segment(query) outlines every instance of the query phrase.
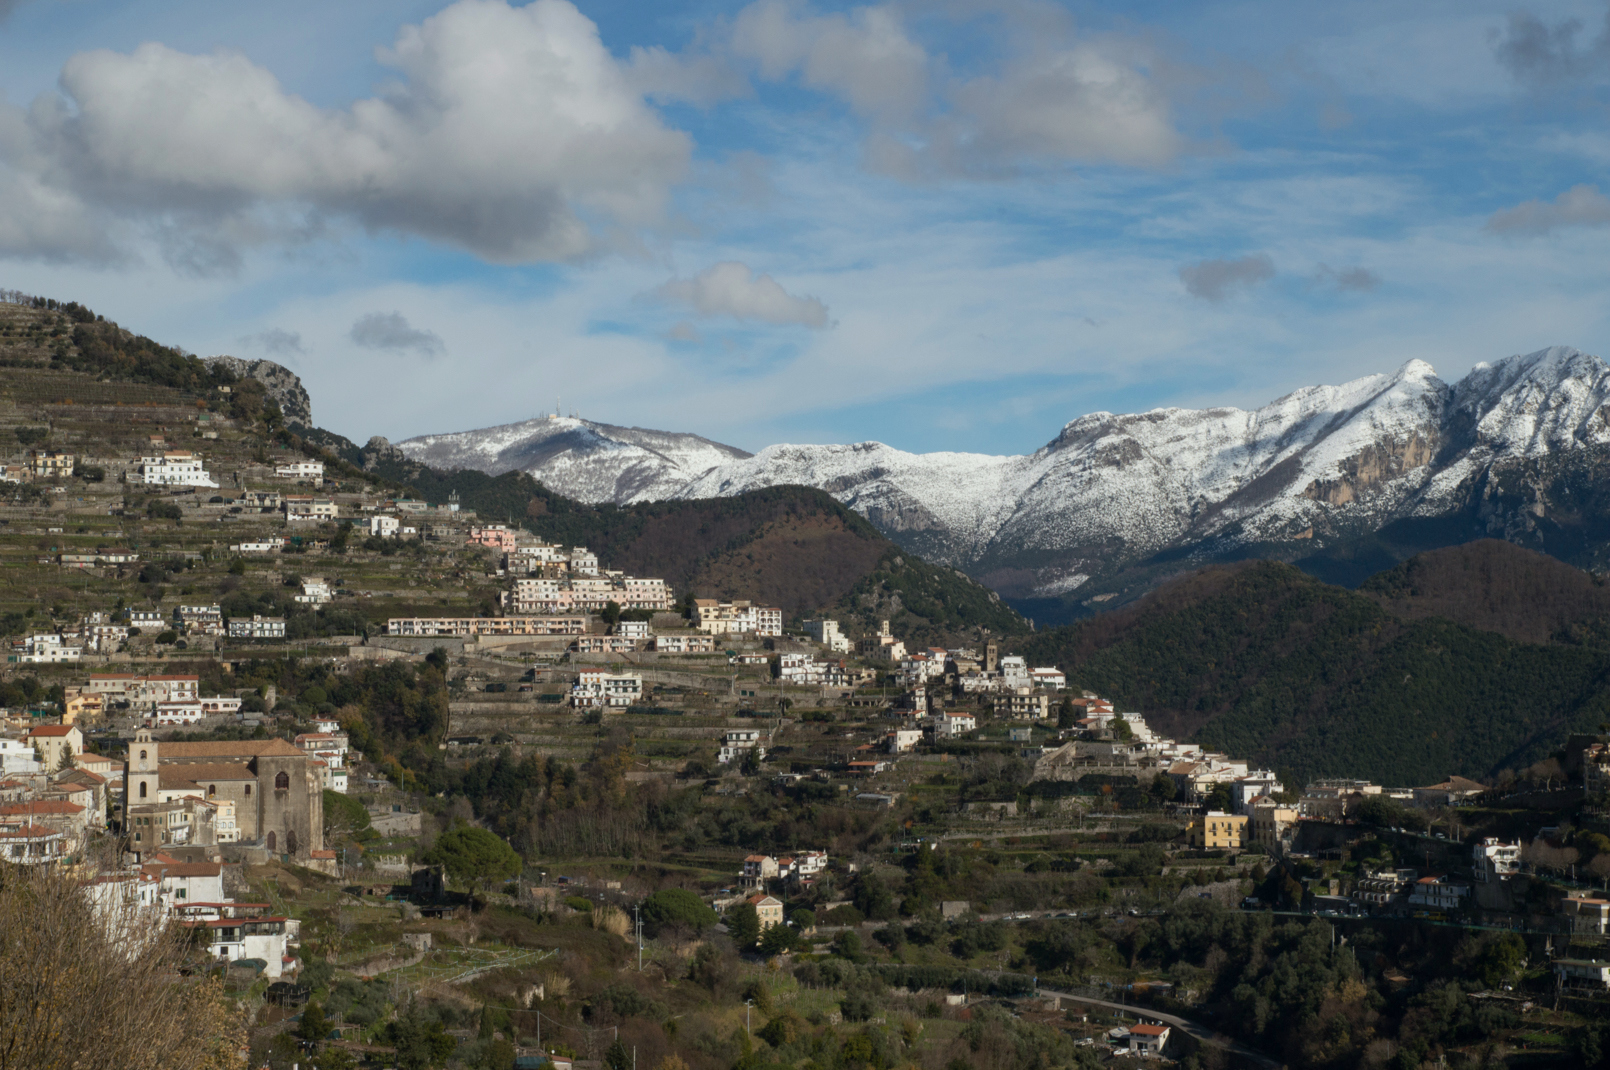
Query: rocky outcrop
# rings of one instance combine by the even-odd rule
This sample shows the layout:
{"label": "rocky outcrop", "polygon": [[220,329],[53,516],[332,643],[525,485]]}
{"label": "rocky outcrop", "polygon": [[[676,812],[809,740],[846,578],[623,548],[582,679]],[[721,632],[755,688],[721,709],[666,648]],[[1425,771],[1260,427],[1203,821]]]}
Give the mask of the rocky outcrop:
{"label": "rocky outcrop", "polygon": [[311,410],[311,400],[299,377],[283,365],[268,360],[239,358],[231,356],[206,357],[208,363],[223,365],[231,369],[237,377],[258,379],[264,383],[267,394],[277,402],[288,425],[310,428],[314,427]]}

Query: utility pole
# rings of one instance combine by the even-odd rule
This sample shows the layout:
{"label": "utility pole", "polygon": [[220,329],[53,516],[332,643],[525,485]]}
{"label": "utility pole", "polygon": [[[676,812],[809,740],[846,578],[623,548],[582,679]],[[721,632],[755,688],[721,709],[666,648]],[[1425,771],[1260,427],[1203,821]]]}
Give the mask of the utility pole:
{"label": "utility pole", "polygon": [[745,1001],[746,1013],[746,1035],[752,1035],[750,1028],[750,1009],[753,1003],[752,999]]}
{"label": "utility pole", "polygon": [[642,939],[641,904],[634,906],[635,925],[636,933],[638,956],[638,971],[642,972],[642,959],[643,943]]}

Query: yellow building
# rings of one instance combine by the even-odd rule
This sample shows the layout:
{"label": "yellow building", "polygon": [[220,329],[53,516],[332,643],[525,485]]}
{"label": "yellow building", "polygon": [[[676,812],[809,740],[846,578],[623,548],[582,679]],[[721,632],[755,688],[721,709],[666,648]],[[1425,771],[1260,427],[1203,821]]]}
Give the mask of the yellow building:
{"label": "yellow building", "polygon": [[1216,811],[1212,811],[1193,820],[1187,831],[1188,842],[1192,847],[1204,849],[1239,849],[1245,846],[1248,818],[1243,815],[1234,815]]}
{"label": "yellow building", "polygon": [[70,726],[81,720],[92,721],[98,720],[104,711],[104,696],[97,693],[87,693],[76,687],[65,688],[65,699],[62,723]]}
{"label": "yellow building", "polygon": [[747,901],[755,907],[759,922],[761,931],[776,925],[784,924],[784,905],[782,901],[770,895],[757,895],[749,897]]}

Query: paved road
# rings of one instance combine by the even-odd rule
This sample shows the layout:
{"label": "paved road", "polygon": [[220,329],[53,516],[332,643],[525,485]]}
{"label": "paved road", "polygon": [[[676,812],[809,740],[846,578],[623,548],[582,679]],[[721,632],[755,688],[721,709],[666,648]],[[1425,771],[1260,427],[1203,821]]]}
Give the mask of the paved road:
{"label": "paved road", "polygon": [[1235,1039],[1192,1020],[1146,1008],[1098,999],[1041,987],[1037,994],[1099,1007],[1161,1022],[1182,1030],[1202,1042],[1226,1049],[1251,1061],[1265,1070],[1283,1070],[1283,1063]]}

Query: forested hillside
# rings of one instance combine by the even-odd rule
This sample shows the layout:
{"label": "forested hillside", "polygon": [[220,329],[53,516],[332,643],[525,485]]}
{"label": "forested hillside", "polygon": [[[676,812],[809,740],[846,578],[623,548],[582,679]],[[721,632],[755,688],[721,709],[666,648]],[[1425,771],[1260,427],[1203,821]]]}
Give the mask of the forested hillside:
{"label": "forested hillside", "polygon": [[1418,555],[1367,580],[1358,590],[1398,617],[1414,619],[1434,616],[1501,634],[1518,641],[1539,643],[1554,642],[1601,645],[1610,637],[1610,589],[1601,578],[1549,556],[1501,540],[1485,539]]}
{"label": "forested hillside", "polygon": [[1436,617],[1404,620],[1368,596],[1321,583],[1288,565],[1262,562],[1208,569],[1163,587],[1130,607],[1076,626],[1031,638],[1024,646],[1034,662],[1060,664],[1070,673],[1070,684],[1113,696],[1121,708],[1140,710],[1159,729],[1308,778],[1323,775],[1365,777],[1395,785],[1431,783],[1452,774],[1480,777],[1545,757],[1572,731],[1591,730],[1610,717],[1610,652],[1573,644],[1531,644]]}

